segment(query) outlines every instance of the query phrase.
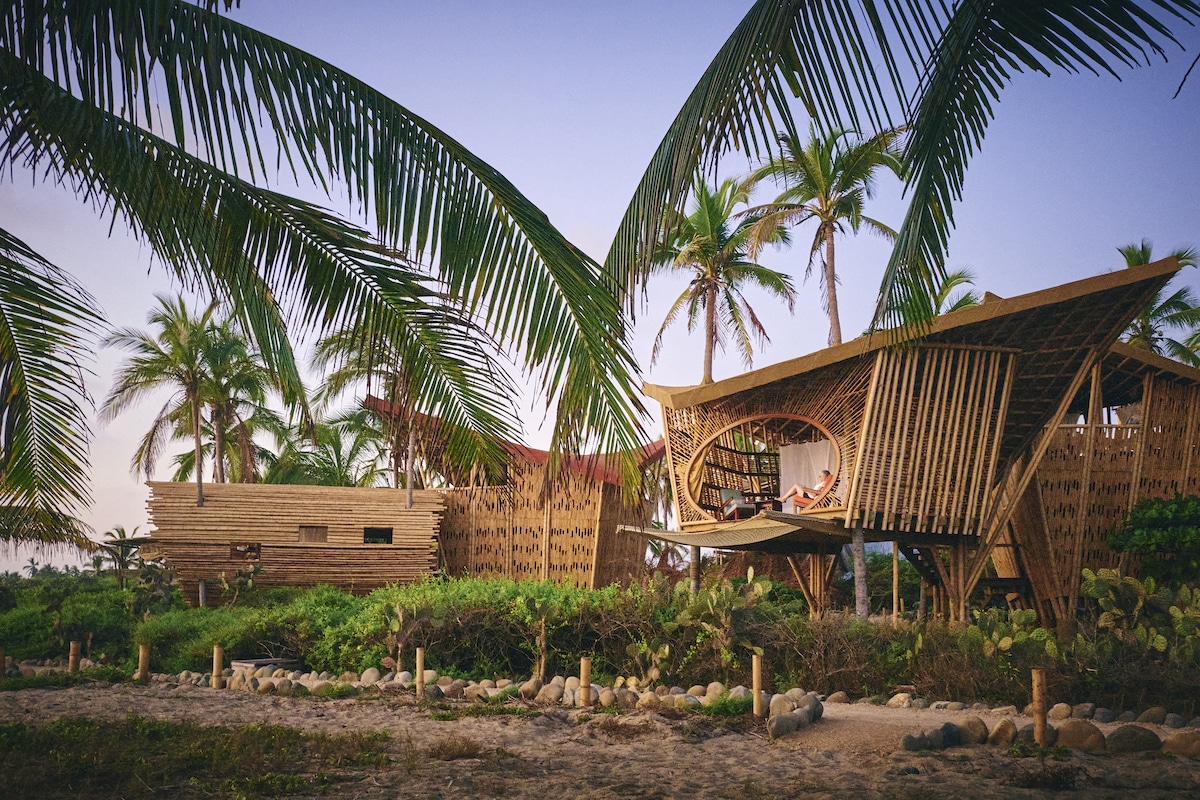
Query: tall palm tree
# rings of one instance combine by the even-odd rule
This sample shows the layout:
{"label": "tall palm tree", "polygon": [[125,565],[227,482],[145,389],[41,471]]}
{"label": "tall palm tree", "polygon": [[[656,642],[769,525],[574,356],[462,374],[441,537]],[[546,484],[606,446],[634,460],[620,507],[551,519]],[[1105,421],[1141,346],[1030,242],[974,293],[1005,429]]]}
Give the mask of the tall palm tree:
{"label": "tall palm tree", "polygon": [[386,469],[387,441],[382,430],[372,424],[373,420],[366,410],[360,408],[314,423],[312,439],[294,439],[286,445],[264,476],[264,482],[335,486],[375,487],[386,484]]}
{"label": "tall palm tree", "polygon": [[136,451],[132,467],[134,474],[151,475],[169,435],[186,420],[193,442],[198,507],[203,505],[203,410],[208,400],[204,390],[211,385],[207,359],[218,306],[211,304],[194,317],[182,297],[170,298],[157,294],[158,307],[148,314],[148,323],[157,329],[153,334],[134,329],[118,329],[104,339],[103,346],[123,348],[133,354],[114,375],[114,384],[100,410],[99,417],[102,422],[110,421],[153,391],[169,386],[174,391],[159,411]]}
{"label": "tall palm tree", "polygon": [[[284,320],[299,328],[322,331],[363,324],[406,345],[418,394],[435,398],[452,386],[458,399],[469,398],[473,373],[441,354],[446,328],[424,324],[452,312],[478,319],[488,335],[516,357],[555,406],[552,450],[579,450],[590,440],[604,451],[633,453],[643,437],[632,359],[618,300],[600,266],[568,242],[540,211],[502,175],[435,126],[335,66],[235,21],[228,13],[234,0],[194,3],[181,0],[6,0],[0,8],[0,169],[25,168],[121,219],[183,284],[208,288],[234,307],[291,402],[304,395]],[[14,426],[5,455],[4,495],[39,498],[59,514],[87,502],[85,400],[75,375],[95,308],[73,283],[46,278],[55,269],[7,230],[0,231],[0,307],[19,307],[28,324],[8,328],[19,344],[8,347],[0,334],[0,377],[8,375],[0,413]],[[272,162],[286,164],[292,176],[335,195],[344,191],[361,214],[351,220],[265,187]],[[40,349],[21,349],[24,340],[49,328]],[[635,476],[637,463],[630,454],[624,471]]]}
{"label": "tall palm tree", "polygon": [[770,240],[780,228],[797,226],[811,220],[817,222],[805,274],[806,281],[818,255],[822,256],[821,282],[824,289],[824,303],[830,322],[828,342],[832,345],[843,343],[836,288],[835,237],[848,229],[857,233],[863,226],[893,241],[896,233],[884,223],[863,214],[864,201],[873,196],[876,172],[886,167],[902,178],[903,170],[898,130],[888,130],[865,139],[853,138],[851,132],[836,128],[823,135],[811,125],[808,142],[802,145],[785,133],[779,136],[781,153],[753,172],[750,180],[753,185],[769,178],[785,187],[772,203],[751,210],[760,217],[752,232],[753,250],[765,239]]}
{"label": "tall palm tree", "polygon": [[[747,204],[748,195],[735,179],[727,179],[714,190],[701,178],[697,178],[694,188],[694,204],[690,214],[677,219],[667,243],[657,254],[659,270],[683,272],[691,277],[689,284],[671,306],[657,335],[652,352],[652,363],[657,360],[665,331],[686,310],[688,331],[693,329],[702,311],[704,346],[702,384],[713,383],[713,351],[731,336],[747,367],[752,364],[753,349],[751,333],[761,341],[769,340],[763,325],[743,294],[744,287],[752,285],[786,301],[790,311],[794,303],[794,292],[789,277],[750,260],[751,235],[759,217],[748,216],[735,220],[738,206]],[[786,232],[779,227],[770,234],[772,241],[783,241]]]}
{"label": "tall palm tree", "polygon": [[[665,330],[686,310],[689,332],[703,310],[704,350],[702,384],[713,383],[712,365],[714,349],[731,334],[748,367],[752,361],[753,349],[750,337],[752,331],[761,340],[768,340],[765,329],[742,293],[743,285],[754,285],[787,301],[790,311],[794,306],[794,290],[787,276],[756,263],[750,259],[751,233],[758,217],[746,216],[735,222],[737,206],[747,204],[748,195],[735,179],[727,179],[714,191],[701,177],[697,177],[694,188],[694,206],[690,215],[675,219],[669,241],[657,252],[657,262],[661,270],[682,271],[691,275],[690,283],[671,306],[657,335],[652,352],[652,363],[657,360]],[[701,551],[697,545],[690,548],[689,569],[691,592],[696,595],[700,588]],[[775,231],[776,240],[786,240],[785,231]]]}
{"label": "tall palm tree", "polygon": [[137,536],[138,528],[135,526],[132,532],[127,532],[123,526],[118,525],[109,530],[104,536],[108,537],[100,545],[104,560],[111,564],[118,581],[118,588],[124,590],[127,585],[129,571],[137,568],[139,559],[136,551],[130,541]]}
{"label": "tall palm tree", "polygon": [[[1166,288],[1159,291],[1146,307],[1141,310],[1122,337],[1128,344],[1155,352],[1195,367],[1200,367],[1200,307],[1190,288],[1185,286],[1168,295]],[[1138,244],[1131,244],[1117,248],[1129,268],[1152,262],[1152,242],[1144,239]],[[1197,249],[1189,247],[1178,249],[1169,254],[1183,266],[1196,266],[1198,262]],[[1175,333],[1184,334],[1184,339],[1175,338]]]}
{"label": "tall palm tree", "polygon": [[227,452],[226,441],[231,428],[234,435],[242,477],[249,478],[253,475],[254,444],[244,419],[255,411],[264,408],[268,392],[271,387],[270,375],[230,319],[217,321],[210,329],[204,355],[205,369],[200,392],[208,408],[213,440],[214,483],[227,482]]}
{"label": "tall palm tree", "polygon": [[778,128],[795,137],[797,128],[791,104],[794,96],[820,130],[884,130],[902,125],[910,132],[905,143],[906,189],[910,202],[881,283],[874,325],[928,321],[935,282],[944,272],[944,259],[970,156],[979,150],[1005,88],[1019,71],[1105,72],[1117,76],[1119,68],[1148,64],[1152,56],[1165,58],[1165,45],[1179,45],[1169,26],[1200,20],[1200,4],[1192,0],[1048,0],[1041,2],[878,0],[757,0],[712,60],[664,136],[630,202],[606,259],[606,270],[625,290],[632,308],[654,267],[654,247],[664,226],[662,209],[683,208],[695,171],[711,169],[734,146],[752,158],[771,151]]}

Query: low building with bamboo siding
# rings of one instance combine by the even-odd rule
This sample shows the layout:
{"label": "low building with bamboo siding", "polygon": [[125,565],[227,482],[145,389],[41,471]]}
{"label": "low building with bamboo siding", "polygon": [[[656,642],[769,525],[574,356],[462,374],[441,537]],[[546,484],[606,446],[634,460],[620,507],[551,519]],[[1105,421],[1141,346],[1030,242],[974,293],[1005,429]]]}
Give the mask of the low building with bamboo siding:
{"label": "low building with bamboo siding", "polygon": [[[1198,373],[1160,358],[1140,355],[1116,341],[1135,316],[1180,268],[1170,259],[1011,298],[986,297],[982,305],[938,317],[927,331],[885,331],[712,384],[687,387],[644,386],[645,393],[660,401],[679,530],[657,536],[682,544],[785,554],[815,610],[823,606],[836,554],[859,527],[867,541],[893,541],[934,588],[935,609],[956,619],[966,618],[968,596],[983,581],[1036,604],[1049,620],[1071,614],[1081,567],[1114,561],[1102,545],[1112,525],[1138,496],[1163,495],[1194,484]],[[1102,409],[1141,403],[1143,421],[1101,425]],[[775,498],[795,483],[812,489],[799,505],[782,505]],[[817,489],[822,468],[833,478]]]}
{"label": "low building with bamboo siding", "polygon": [[[649,525],[651,505],[627,499],[612,458],[592,457],[567,458],[553,479],[546,475],[548,453],[508,443],[505,481],[499,485],[414,491],[414,507],[406,508],[406,491],[389,488],[355,488],[264,484],[205,484],[203,505],[198,507],[195,483],[150,482],[149,514],[154,530],[141,549],[144,558],[164,557],[174,569],[188,603],[199,604],[202,592],[215,600],[225,585],[233,587],[239,574],[253,573],[256,587],[332,585],[349,592],[364,593],[385,585],[411,582],[442,571],[455,576],[502,577],[568,581],[591,589],[628,581],[640,572],[647,540],[633,531]],[[643,465],[660,460],[666,450],[660,440],[641,453]]]}

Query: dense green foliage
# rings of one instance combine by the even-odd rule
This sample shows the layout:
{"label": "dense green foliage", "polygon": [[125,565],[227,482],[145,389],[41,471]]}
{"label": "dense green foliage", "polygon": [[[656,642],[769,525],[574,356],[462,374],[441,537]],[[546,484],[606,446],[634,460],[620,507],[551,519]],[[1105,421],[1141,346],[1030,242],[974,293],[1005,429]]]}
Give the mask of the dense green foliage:
{"label": "dense green foliage", "polygon": [[1114,550],[1143,556],[1142,575],[1161,581],[1178,584],[1200,580],[1200,497],[1176,495],[1173,499],[1143,499],[1129,512],[1124,523],[1110,536],[1109,545]]}
{"label": "dense green foliage", "polygon": [[[151,643],[153,671],[206,670],[214,643],[223,645],[227,658],[274,656],[300,657],[314,670],[413,669],[414,647],[426,647],[426,665],[445,674],[474,678],[531,676],[544,658],[547,675],[574,673],[581,655],[592,657],[594,680],[603,684],[620,677],[688,686],[718,680],[749,685],[751,652],[763,653],[773,684],[872,697],[906,685],[925,697],[1021,704],[1029,701],[1029,668],[1045,668],[1052,698],[1068,702],[1094,702],[1118,709],[1162,704],[1187,715],[1200,709],[1200,592],[1185,588],[1174,591],[1107,573],[1088,575],[1083,590],[1096,603],[1097,623],[1082,621],[1081,632],[1065,639],[1040,626],[1034,612],[991,610],[977,613],[972,625],[857,620],[836,614],[810,621],[803,598],[765,577],[712,582],[693,600],[684,582],[674,586],[658,577],[626,589],[587,590],[560,584],[503,580],[441,579],[385,588],[357,598],[329,587],[249,592],[233,608],[173,609],[141,617],[126,609],[124,627],[114,624],[116,598],[133,596],[106,586],[112,579],[72,578],[81,588],[68,599],[58,592],[70,581],[63,576],[15,580],[16,606],[0,615],[0,638],[18,658],[64,655],[66,629],[92,634],[92,651],[132,673],[134,642]],[[56,615],[39,613],[61,599]]]}

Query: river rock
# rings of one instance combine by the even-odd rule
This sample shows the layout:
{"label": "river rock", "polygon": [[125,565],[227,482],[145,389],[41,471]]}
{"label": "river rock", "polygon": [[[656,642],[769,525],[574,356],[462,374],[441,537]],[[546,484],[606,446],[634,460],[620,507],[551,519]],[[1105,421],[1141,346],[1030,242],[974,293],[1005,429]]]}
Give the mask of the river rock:
{"label": "river rock", "polygon": [[453,682],[444,686],[439,685],[445,698],[450,699],[460,699],[465,697],[465,687],[457,682]]}
{"label": "river rock", "polygon": [[570,676],[565,679],[564,688],[574,691],[578,689],[581,685],[580,678],[576,676]]}
{"label": "river rock", "polygon": [[976,716],[969,716],[957,723],[961,739],[961,743],[965,745],[983,744],[987,743],[989,733],[986,725],[982,719]]}
{"label": "river rock", "polygon": [[285,696],[291,696],[295,685],[288,677],[281,677],[276,683],[276,690],[278,694]]}
{"label": "river rock", "polygon": [[600,705],[606,708],[614,706],[616,702],[616,694],[612,689],[604,688],[599,693],[598,700]]}
{"label": "river rock", "polygon": [[663,705],[662,699],[655,692],[645,692],[638,700],[636,704],[637,709],[645,711],[657,711],[661,709]]}
{"label": "river rock", "polygon": [[488,679],[484,679],[479,682],[479,685],[484,688],[497,688],[496,680]]}
{"label": "river rock", "polygon": [[1095,703],[1081,703],[1072,707],[1071,717],[1077,719],[1093,719],[1097,708]]}
{"label": "river rock", "polygon": [[806,694],[803,689],[797,687],[789,689],[782,694],[790,698],[794,701],[799,701],[799,699],[806,696]]}
{"label": "river rock", "polygon": [[287,673],[284,669],[280,668],[276,668],[271,672],[271,677],[276,679],[286,677]]}
{"label": "river rock", "polygon": [[1005,706],[1000,706],[992,709],[992,713],[1004,716],[1015,716],[1018,712],[1017,708],[1013,705],[1007,705]]}
{"label": "river rock", "polygon": [[705,696],[718,696],[724,694],[726,690],[726,688],[724,684],[718,681],[712,681],[705,688]]}
{"label": "river rock", "polygon": [[413,683],[413,676],[411,672],[407,671],[401,671],[396,676],[394,680],[406,687]]}
{"label": "river rock", "polygon": [[1136,725],[1124,725],[1109,734],[1106,740],[1107,751],[1111,753],[1125,753],[1149,751],[1156,751],[1161,748],[1162,742],[1154,732],[1146,728]]}
{"label": "river rock", "polygon": [[1106,708],[1098,707],[1095,711],[1092,718],[1096,723],[1110,723],[1116,721],[1116,714],[1111,710]]}
{"label": "river rock", "polygon": [[1123,712],[1116,717],[1115,721],[1119,723],[1130,723],[1138,721],[1138,713],[1131,710]]}
{"label": "river rock", "polygon": [[837,691],[827,697],[825,702],[832,704],[844,704],[849,702],[849,695],[844,691]]}
{"label": "river rock", "polygon": [[654,688],[654,692],[660,696],[660,698],[668,696],[670,692],[668,687],[664,685],[659,685]]}
{"label": "river rock", "polygon": [[424,672],[424,684],[436,684],[439,676],[435,669],[426,669]]}
{"label": "river rock", "polygon": [[774,716],[781,714],[789,713],[795,710],[796,706],[794,701],[789,696],[778,694],[772,697],[769,704],[769,715]]}
{"label": "river rock", "polygon": [[535,697],[535,702],[544,705],[552,705],[560,703],[564,693],[564,689],[562,685],[553,682],[543,686]]}
{"label": "river rock", "polygon": [[807,726],[808,722],[804,714],[791,712],[775,715],[768,719],[768,734],[773,740],[787,735]]}
{"label": "river rock", "polygon": [[488,698],[488,688],[481,685],[468,686],[464,691],[464,699],[478,703],[485,703]]}
{"label": "river rock", "polygon": [[819,721],[823,715],[823,704],[813,695],[803,695],[796,704],[796,711],[806,710],[810,713],[812,722]]}
{"label": "river rock", "polygon": [[903,750],[913,752],[925,751],[930,749],[930,743],[927,734],[923,733],[905,735],[902,739],[901,746]]}
{"label": "river rock", "polygon": [[1165,717],[1163,723],[1167,728],[1176,729],[1182,728],[1187,723],[1183,716],[1176,713],[1168,713]]}
{"label": "river rock", "polygon": [[738,685],[729,690],[729,698],[732,700],[743,700],[751,697],[751,692],[746,686]]}
{"label": "river rock", "polygon": [[358,682],[359,678],[357,673],[350,671],[346,671],[339,676],[338,680],[344,683],[351,683]]}
{"label": "river rock", "polygon": [[997,747],[1008,747],[1013,741],[1017,732],[1015,724],[1011,719],[1006,718],[999,721],[994,727],[988,737],[988,744]]}
{"label": "river rock", "polygon": [[[1035,743],[1034,732],[1034,725],[1031,723],[1020,728],[1016,733],[1015,741],[1022,742]],[[1051,747],[1055,745],[1057,738],[1057,730],[1054,726],[1047,724],[1045,737],[1046,741],[1045,747]]]}
{"label": "river rock", "polygon": [[364,670],[359,679],[363,684],[373,684],[381,680],[382,676],[378,668],[371,667],[365,670]]}
{"label": "river rock", "polygon": [[704,696],[706,693],[707,687],[698,685],[694,685],[687,690],[687,694],[694,696],[698,698]]}
{"label": "river rock", "polygon": [[1200,716],[1197,716],[1189,721],[1187,727],[1192,728],[1200,728]]}
{"label": "river rock", "polygon": [[1200,733],[1190,732],[1180,732],[1172,735],[1163,742],[1162,748],[1164,752],[1193,757],[1200,757]]}
{"label": "river rock", "polygon": [[886,706],[889,708],[909,708],[911,705],[912,696],[910,693],[902,692],[893,696],[887,701]]}
{"label": "river rock", "polygon": [[1136,722],[1147,724],[1163,724],[1168,713],[1164,707],[1157,706],[1145,710],[1137,717]]}
{"label": "river rock", "polygon": [[504,678],[502,679],[497,679],[495,682],[495,688],[502,690],[507,688],[512,685],[513,681],[510,679]]}
{"label": "river rock", "polygon": [[424,699],[431,700],[438,700],[444,697],[442,687],[433,682],[423,687]]}
{"label": "river rock", "polygon": [[256,692],[259,694],[272,694],[276,693],[277,689],[275,682],[272,680],[261,680]]}
{"label": "river rock", "polygon": [[1069,719],[1062,722],[1057,728],[1057,745],[1086,752],[1104,752],[1106,748],[1105,737],[1098,727],[1088,720],[1082,719]]}
{"label": "river rock", "polygon": [[929,707],[929,701],[924,698],[917,697],[912,699],[911,704],[911,708],[921,710]]}
{"label": "river rock", "polygon": [[950,711],[961,711],[966,710],[967,707],[965,703],[957,701],[950,701],[945,705],[945,710]]}
{"label": "river rock", "polygon": [[532,678],[519,686],[518,694],[521,698],[531,701],[535,699],[543,687],[541,681],[536,678]]}
{"label": "river rock", "polygon": [[1053,720],[1063,720],[1071,718],[1073,710],[1069,704],[1065,703],[1057,703],[1051,707],[1047,713],[1047,718]]}
{"label": "river rock", "polygon": [[[617,708],[624,710],[630,710],[635,709],[640,698],[637,692],[623,687],[616,690],[617,696]],[[699,702],[697,698],[696,702]]]}
{"label": "river rock", "polygon": [[700,705],[700,700],[693,695],[687,694],[674,695],[674,708],[683,710]]}

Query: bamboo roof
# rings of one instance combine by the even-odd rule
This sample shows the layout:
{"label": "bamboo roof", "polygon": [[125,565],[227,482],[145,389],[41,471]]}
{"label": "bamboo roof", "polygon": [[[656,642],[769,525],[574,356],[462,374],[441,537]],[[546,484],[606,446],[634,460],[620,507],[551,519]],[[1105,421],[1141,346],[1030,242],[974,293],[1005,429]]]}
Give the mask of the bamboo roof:
{"label": "bamboo roof", "polygon": [[935,318],[923,336],[916,329],[884,331],[707,385],[679,387],[644,385],[644,392],[672,410],[722,402],[739,394],[778,383],[821,378],[821,373],[895,344],[945,344],[1009,349],[1018,354],[1018,367],[1001,446],[1003,458],[1013,457],[1048,423],[1061,396],[1069,389],[1072,378],[1094,351],[1106,352],[1136,315],[1181,267],[1172,257],[1148,265],[1116,271],[1012,298],[989,297],[983,304]]}
{"label": "bamboo roof", "polygon": [[[1200,386],[1200,370],[1165,356],[1118,341],[1113,344],[1103,361],[1102,374],[1102,393],[1105,406],[1120,406],[1139,401],[1142,394],[1144,376],[1149,375],[1190,386]],[[1083,414],[1088,408],[1088,389],[1082,389],[1069,411]]]}

